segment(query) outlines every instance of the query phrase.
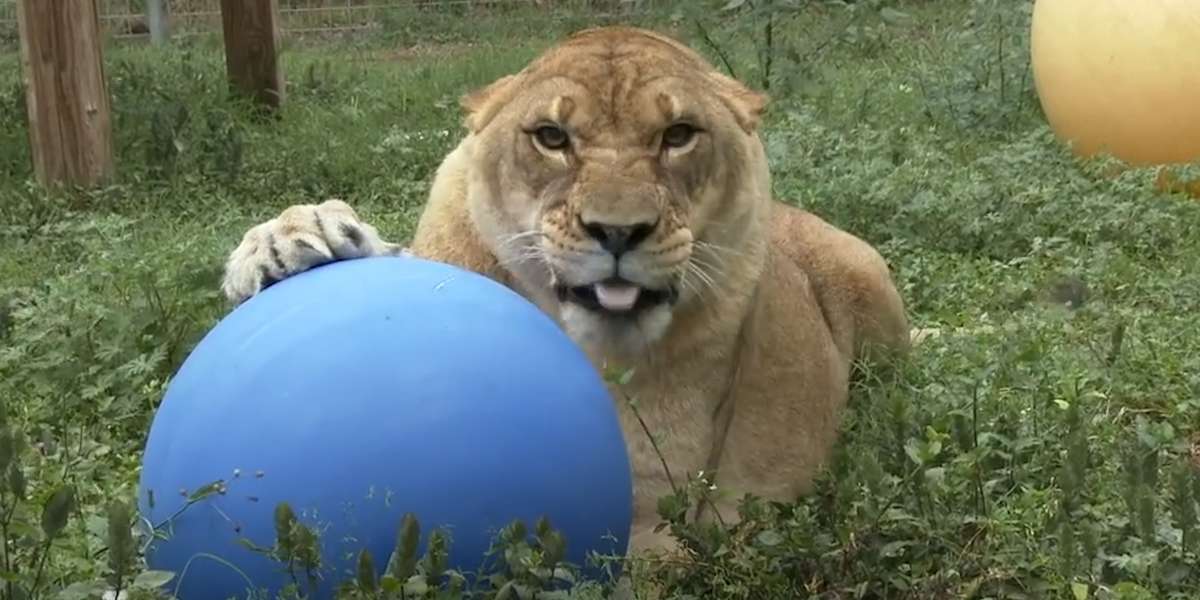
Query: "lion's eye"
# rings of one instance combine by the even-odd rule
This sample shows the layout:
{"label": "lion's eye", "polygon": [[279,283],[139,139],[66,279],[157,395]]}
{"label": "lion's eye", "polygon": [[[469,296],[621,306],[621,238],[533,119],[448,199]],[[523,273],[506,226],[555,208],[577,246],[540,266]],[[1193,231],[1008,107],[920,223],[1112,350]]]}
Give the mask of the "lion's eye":
{"label": "lion's eye", "polygon": [[664,146],[671,148],[678,148],[687,145],[693,138],[697,132],[696,128],[686,123],[679,123],[670,126],[663,132],[662,139]]}
{"label": "lion's eye", "polygon": [[566,132],[558,127],[546,125],[539,128],[533,133],[539,144],[548,149],[553,150],[560,150],[565,148],[569,145],[570,139]]}

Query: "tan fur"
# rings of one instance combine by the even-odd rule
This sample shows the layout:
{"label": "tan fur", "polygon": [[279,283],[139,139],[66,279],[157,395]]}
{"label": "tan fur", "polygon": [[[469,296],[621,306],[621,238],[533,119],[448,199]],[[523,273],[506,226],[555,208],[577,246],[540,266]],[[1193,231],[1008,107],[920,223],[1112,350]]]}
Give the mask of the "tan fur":
{"label": "tan fur", "polygon": [[[612,390],[630,452],[635,481],[634,550],[668,547],[666,538],[654,532],[657,498],[670,492],[667,476],[639,418],[654,436],[677,484],[703,470],[718,486],[717,510],[726,521],[736,520],[735,502],[744,492],[787,502],[808,491],[834,444],[853,359],[868,345],[903,350],[910,340],[903,304],[881,255],[864,242],[809,213],[772,200],[766,158],[756,131],[767,99],[719,73],[695,52],[660,34],[629,28],[601,28],[574,35],[517,72],[463,98],[468,134],[439,168],[410,250],[413,254],[462,266],[507,283],[556,318],[600,368],[633,368],[635,373],[627,388]],[[555,284],[582,285],[601,275],[612,261],[585,232],[583,221],[619,225],[656,224],[644,242],[618,259],[623,274],[646,287],[677,284],[682,293],[676,306],[652,309],[635,324],[615,325],[558,301]],[[657,135],[679,118],[689,119],[704,130],[688,150],[661,150]],[[540,147],[528,133],[547,120],[563,125],[575,144],[565,153]],[[249,282],[253,261],[231,259],[228,278]],[[226,288],[231,298],[244,298],[258,290],[250,283]],[[259,243],[283,244],[288,235],[277,228]],[[371,230],[364,243],[385,248]],[[637,399],[636,414],[625,398]]]}
{"label": "tan fur", "polygon": [[[712,210],[712,221],[745,212],[749,225],[720,239],[721,246],[737,249],[738,255],[729,254],[718,294],[677,310],[669,329],[644,355],[629,357],[618,349],[588,347],[597,363],[624,361],[637,372],[625,393],[637,399],[640,415],[659,440],[659,446],[678,481],[715,463],[717,486],[731,492],[731,500],[746,491],[785,501],[805,492],[833,445],[840,410],[846,399],[850,364],[862,344],[872,341],[903,348],[909,336],[902,304],[882,258],[865,243],[806,212],[770,201],[764,154],[756,137],[745,135],[729,169],[746,178]],[[682,70],[697,87],[715,87],[728,113],[719,116],[753,135],[764,100],[714,70],[693,52],[659,35],[616,28],[587,32],[550,51],[524,71],[472,95],[464,103],[474,135],[465,139],[459,151],[516,159],[507,136],[476,138],[481,130],[514,131],[523,112],[512,105],[544,103],[544,98],[520,93],[540,79],[568,74],[596,93],[621,84],[617,78]],[[465,172],[472,168],[471,161],[450,159],[438,177],[463,182],[435,191],[410,249],[416,254],[441,260],[456,252],[465,236],[477,240],[478,230],[465,231],[463,221],[491,219],[493,206],[472,212]],[[637,480],[637,547],[653,547],[656,499],[670,490],[657,456],[631,409],[618,400]],[[709,461],[722,424],[716,415],[724,402],[733,409],[719,458]],[[636,113],[640,107],[609,107],[616,115]],[[545,309],[556,314],[556,302],[541,294]],[[728,503],[720,511],[726,520],[737,517]],[[587,61],[579,56],[610,55],[610,60]],[[689,225],[695,232],[705,225],[693,220]],[[604,126],[587,135],[604,136]]]}

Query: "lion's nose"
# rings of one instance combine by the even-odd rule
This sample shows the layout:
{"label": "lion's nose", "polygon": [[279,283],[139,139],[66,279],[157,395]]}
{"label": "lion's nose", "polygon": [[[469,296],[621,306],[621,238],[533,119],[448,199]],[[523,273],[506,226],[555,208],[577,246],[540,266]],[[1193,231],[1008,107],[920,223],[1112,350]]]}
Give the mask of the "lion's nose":
{"label": "lion's nose", "polygon": [[580,223],[589,236],[598,241],[603,248],[615,256],[619,256],[623,253],[632,249],[645,240],[655,229],[657,222],[644,222],[627,225],[617,225],[598,222],[588,222],[581,219]]}

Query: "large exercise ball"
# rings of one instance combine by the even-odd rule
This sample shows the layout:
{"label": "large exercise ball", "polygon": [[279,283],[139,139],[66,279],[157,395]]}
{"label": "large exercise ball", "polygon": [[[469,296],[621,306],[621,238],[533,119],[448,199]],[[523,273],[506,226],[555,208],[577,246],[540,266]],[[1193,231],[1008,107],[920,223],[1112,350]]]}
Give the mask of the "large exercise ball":
{"label": "large exercise ball", "polygon": [[1080,155],[1108,154],[1136,166],[1183,163],[1200,160],[1200,0],[1037,0],[1032,14],[1031,51],[1035,86],[1051,128]]}
{"label": "large exercise ball", "polygon": [[411,258],[388,257],[335,262],[288,278],[236,308],[200,341],[170,383],[146,441],[139,493],[139,509],[166,537],[150,545],[149,567],[177,573],[181,600],[213,600],[243,596],[249,582],[273,593],[290,580],[278,564],[252,548],[270,548],[276,542],[273,514],[280,502],[290,505],[300,521],[319,533],[323,557],[320,598],[329,598],[336,583],[349,579],[359,550],[368,549],[381,572],[388,563],[404,514],[413,513],[421,524],[423,552],[432,528],[443,528],[451,538],[450,568],[478,571],[497,530],[519,519],[531,530],[542,516],[567,539],[567,560],[583,567],[589,551],[620,555],[626,551],[632,510],[631,471],[617,415],[605,383],[582,352],[548,316],[513,291],[483,276],[440,263]]}

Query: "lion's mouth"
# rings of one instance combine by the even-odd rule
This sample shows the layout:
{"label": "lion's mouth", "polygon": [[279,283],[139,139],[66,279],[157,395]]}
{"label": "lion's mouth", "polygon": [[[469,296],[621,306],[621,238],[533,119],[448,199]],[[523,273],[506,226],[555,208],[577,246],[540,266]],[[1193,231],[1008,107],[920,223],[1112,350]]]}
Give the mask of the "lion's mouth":
{"label": "lion's mouth", "polygon": [[666,303],[674,303],[679,297],[674,288],[658,289],[646,288],[622,279],[610,279],[583,286],[558,286],[556,290],[560,301],[573,303],[591,311],[616,315],[628,315]]}

